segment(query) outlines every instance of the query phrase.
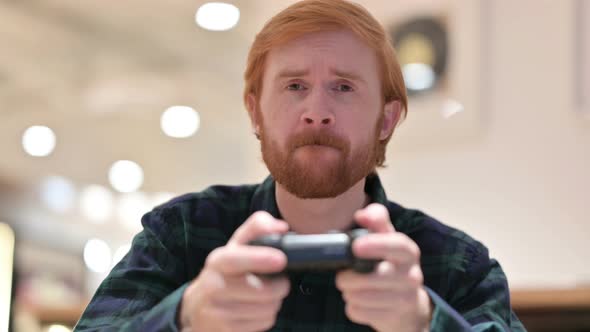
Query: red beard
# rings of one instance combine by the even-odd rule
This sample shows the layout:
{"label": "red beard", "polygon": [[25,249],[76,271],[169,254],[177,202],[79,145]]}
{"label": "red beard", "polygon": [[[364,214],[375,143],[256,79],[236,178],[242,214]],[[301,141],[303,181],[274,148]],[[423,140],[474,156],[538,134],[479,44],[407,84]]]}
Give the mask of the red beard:
{"label": "red beard", "polygon": [[377,159],[377,149],[379,141],[377,128],[381,127],[382,117],[379,118],[374,134],[368,139],[372,145],[359,148],[355,151],[351,151],[350,141],[346,138],[329,131],[307,130],[298,133],[288,138],[286,144],[286,149],[282,150],[275,141],[267,137],[262,116],[259,111],[258,117],[261,121],[261,129],[260,138],[263,159],[274,179],[292,194],[302,199],[333,198],[343,193],[375,170]]}

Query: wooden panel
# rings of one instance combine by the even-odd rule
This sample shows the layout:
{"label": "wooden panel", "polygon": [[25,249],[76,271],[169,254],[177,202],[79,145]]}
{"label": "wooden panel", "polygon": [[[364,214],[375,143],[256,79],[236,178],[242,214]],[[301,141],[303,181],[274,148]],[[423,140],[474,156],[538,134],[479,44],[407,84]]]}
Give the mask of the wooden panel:
{"label": "wooden panel", "polygon": [[[540,331],[557,331],[561,332],[590,330],[590,288],[577,288],[575,289],[529,290],[512,290],[511,295],[513,308],[529,332]],[[85,308],[87,303],[58,308],[45,308],[28,306],[24,309],[29,311],[43,323],[61,323],[71,325],[75,324]]]}
{"label": "wooden panel", "polygon": [[513,308],[516,310],[549,309],[586,309],[590,310],[590,288],[573,288],[571,289],[532,290],[513,290],[511,294],[511,300]]}
{"label": "wooden panel", "polygon": [[39,320],[42,324],[56,324],[54,323],[64,324],[70,326],[74,326],[82,314],[86,307],[88,303],[81,303],[81,304],[65,306],[53,307],[40,307],[28,305],[22,309],[30,313]]}
{"label": "wooden panel", "polygon": [[511,293],[511,300],[513,308],[517,315],[529,332],[543,332],[548,331],[565,332],[586,331],[590,330],[590,288],[583,288],[561,289],[535,290],[513,290]]}

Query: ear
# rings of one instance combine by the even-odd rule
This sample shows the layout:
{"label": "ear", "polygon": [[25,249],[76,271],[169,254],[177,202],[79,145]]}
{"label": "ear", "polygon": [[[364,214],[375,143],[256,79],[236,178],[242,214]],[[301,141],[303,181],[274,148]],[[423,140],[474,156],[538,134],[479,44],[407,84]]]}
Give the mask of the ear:
{"label": "ear", "polygon": [[402,111],[401,103],[397,99],[389,102],[384,105],[383,116],[383,121],[379,136],[379,140],[384,140],[391,135],[400,119]]}
{"label": "ear", "polygon": [[260,126],[259,124],[260,122],[258,118],[258,112],[256,112],[256,108],[258,104],[255,95],[251,93],[249,93],[246,98],[246,104],[250,119],[251,123],[251,125],[257,137],[259,135],[260,131]]}

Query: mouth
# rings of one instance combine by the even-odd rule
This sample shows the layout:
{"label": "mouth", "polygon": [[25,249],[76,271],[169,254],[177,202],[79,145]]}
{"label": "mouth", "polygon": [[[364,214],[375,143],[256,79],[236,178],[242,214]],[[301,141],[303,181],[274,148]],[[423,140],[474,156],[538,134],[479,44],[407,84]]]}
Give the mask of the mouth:
{"label": "mouth", "polygon": [[290,149],[295,150],[301,148],[306,148],[311,151],[318,150],[332,149],[338,151],[346,151],[346,145],[345,140],[335,135],[328,133],[320,134],[322,133],[313,133],[311,134],[300,134],[293,137],[289,143],[292,148]]}
{"label": "mouth", "polygon": [[318,144],[314,143],[312,144],[307,144],[299,146],[300,147],[319,147],[334,148],[335,150],[335,147],[328,145],[322,144]]}
{"label": "mouth", "polygon": [[336,151],[340,151],[339,149],[335,147],[330,145],[318,144],[308,144],[298,147],[298,149],[300,149],[312,151],[322,151],[320,150],[327,151],[331,150]]}

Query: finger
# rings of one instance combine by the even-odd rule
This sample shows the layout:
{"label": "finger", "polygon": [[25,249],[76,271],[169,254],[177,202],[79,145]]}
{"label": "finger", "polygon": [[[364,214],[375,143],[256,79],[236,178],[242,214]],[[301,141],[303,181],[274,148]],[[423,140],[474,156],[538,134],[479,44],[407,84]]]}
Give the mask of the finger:
{"label": "finger", "polygon": [[[350,319],[355,321],[368,323],[373,326],[380,325],[379,322],[388,322],[383,326],[391,326],[391,322],[401,319],[403,320],[409,317],[423,317],[425,322],[431,314],[431,308],[430,299],[424,288],[420,288],[412,292],[398,293],[391,294],[391,299],[385,303],[381,302],[383,298],[376,294],[367,294],[367,298],[362,298],[361,294],[342,294],[349,300],[346,300],[346,312]],[[379,302],[383,305],[381,306],[374,304]]]}
{"label": "finger", "polygon": [[277,301],[281,301],[284,297],[288,295],[290,287],[290,283],[288,278],[284,277],[270,279],[266,279],[252,274],[245,275],[247,276],[231,277],[226,278],[226,288],[222,296],[222,301],[252,302],[250,303],[263,303]]}
{"label": "finger", "polygon": [[363,209],[359,210],[355,213],[354,218],[356,220],[357,224],[373,232],[380,233],[387,233],[394,232],[395,230],[391,222],[388,210],[381,204],[376,203],[372,203]]}
{"label": "finger", "polygon": [[251,272],[252,273],[268,274],[280,272],[286,267],[287,261],[286,255],[281,251],[274,248],[256,246],[238,245],[226,246],[218,248],[212,251],[207,258],[206,262],[206,266],[225,275],[239,275]]}
{"label": "finger", "polygon": [[392,319],[392,314],[390,310],[384,309],[380,309],[368,308],[347,303],[345,308],[345,312],[348,317],[351,321],[363,324],[369,324],[374,322],[378,322],[387,321]]}
{"label": "finger", "polygon": [[393,309],[405,306],[416,305],[418,298],[416,289],[409,291],[395,291],[391,290],[387,291],[379,290],[374,290],[356,290],[345,292],[342,295],[346,303],[361,307],[372,309]]}
{"label": "finger", "polygon": [[396,263],[399,269],[406,269],[420,260],[420,250],[417,244],[403,233],[396,232],[394,233],[375,233],[369,234],[358,239],[352,244],[353,252],[357,257],[387,260]]}
{"label": "finger", "polygon": [[242,244],[246,244],[250,241],[263,235],[276,234],[282,234],[288,231],[289,226],[286,222],[274,218],[268,213],[264,211],[258,211],[251,215],[234,233],[228,243],[229,245]]}
{"label": "finger", "polygon": [[229,325],[228,331],[234,331],[253,332],[266,331],[271,329],[275,324],[276,319],[276,315],[261,316],[254,315],[247,319],[241,319],[231,320],[228,325]]}
{"label": "finger", "polygon": [[345,270],[337,273],[335,281],[338,288],[343,292],[354,290],[372,289],[384,291],[389,290],[403,290],[413,286],[413,285],[406,281],[404,275],[397,273],[392,263],[388,262],[380,262],[375,272],[368,274],[359,273],[352,270]]}
{"label": "finger", "polygon": [[219,315],[223,317],[226,321],[235,320],[247,320],[255,318],[270,317],[274,317],[280,309],[283,300],[277,300],[269,302],[259,303],[227,301],[220,301],[214,304],[219,311]]}

